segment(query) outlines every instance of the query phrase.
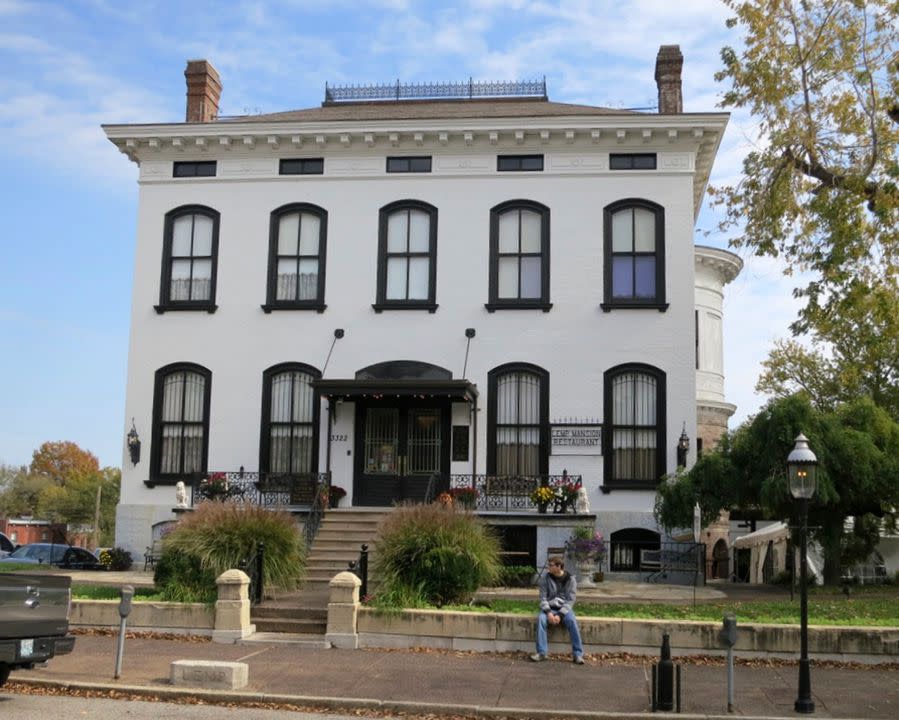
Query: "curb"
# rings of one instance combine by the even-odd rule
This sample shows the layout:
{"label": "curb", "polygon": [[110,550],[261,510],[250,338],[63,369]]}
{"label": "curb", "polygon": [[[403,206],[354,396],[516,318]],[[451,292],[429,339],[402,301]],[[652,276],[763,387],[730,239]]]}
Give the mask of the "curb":
{"label": "curb", "polygon": [[[302,709],[318,709],[348,711],[368,710],[434,717],[453,715],[480,718],[511,718],[541,720],[571,719],[576,720],[659,720],[659,714],[648,712],[632,713],[568,710],[547,710],[519,707],[488,706],[354,698],[292,695],[256,692],[216,691],[197,688],[179,688],[159,686],[95,683],[73,681],[25,678],[11,678],[12,683],[37,688],[106,692],[113,695],[126,693],[138,696],[174,702],[187,700],[209,704],[251,705],[255,707],[266,704],[297,706]],[[680,720],[733,720],[734,714],[702,714],[680,713],[675,716]],[[740,715],[743,720],[795,720],[794,716],[770,716]],[[862,718],[833,718],[829,720],[865,720]]]}

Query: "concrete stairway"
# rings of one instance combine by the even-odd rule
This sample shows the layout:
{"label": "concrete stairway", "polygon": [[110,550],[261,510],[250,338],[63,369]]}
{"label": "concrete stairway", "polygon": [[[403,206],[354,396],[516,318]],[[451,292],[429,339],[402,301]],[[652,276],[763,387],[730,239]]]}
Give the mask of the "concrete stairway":
{"label": "concrete stairway", "polygon": [[330,510],[326,512],[307,559],[307,579],[305,585],[311,590],[316,588],[325,587],[337,573],[347,570],[349,562],[357,560],[362,544],[369,545],[369,565],[370,569],[377,542],[377,531],[379,522],[390,509],[384,508],[348,508]]}
{"label": "concrete stairway", "polygon": [[326,630],[329,582],[336,574],[347,569],[350,561],[358,559],[361,544],[368,544],[370,564],[377,541],[377,526],[388,508],[376,508],[370,509],[349,508],[327,510],[307,559],[307,579],[299,590],[288,593],[279,593],[276,597],[252,608],[251,620],[256,626],[257,633],[265,634],[276,633],[295,638],[307,638],[311,641],[323,641]]}

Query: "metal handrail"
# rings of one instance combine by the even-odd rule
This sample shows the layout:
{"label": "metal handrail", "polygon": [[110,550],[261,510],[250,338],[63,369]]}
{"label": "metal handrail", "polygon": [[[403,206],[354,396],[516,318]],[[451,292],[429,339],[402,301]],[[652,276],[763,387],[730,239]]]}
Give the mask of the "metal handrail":
{"label": "metal handrail", "polygon": [[358,559],[348,563],[348,570],[358,576],[361,582],[360,589],[360,599],[366,599],[368,594],[368,545],[362,543]]}
{"label": "metal handrail", "polygon": [[251,605],[256,605],[262,601],[264,594],[264,543],[258,542],[253,553],[238,564],[238,568],[246,573],[250,580],[249,589],[249,597]]}
{"label": "metal handrail", "polygon": [[330,474],[325,474],[324,481],[317,483],[312,504],[306,516],[304,524],[304,538],[307,551],[312,545],[319,529],[324,515],[324,511],[330,506]]}

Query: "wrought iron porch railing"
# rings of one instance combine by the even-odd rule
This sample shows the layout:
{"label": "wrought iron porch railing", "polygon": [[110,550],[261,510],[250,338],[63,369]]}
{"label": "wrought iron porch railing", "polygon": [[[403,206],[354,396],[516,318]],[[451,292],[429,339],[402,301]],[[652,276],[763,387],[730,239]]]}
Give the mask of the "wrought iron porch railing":
{"label": "wrought iron porch railing", "polygon": [[[581,481],[581,475],[571,475],[564,472],[558,475],[476,475],[456,474],[450,475],[447,490],[459,503],[477,511],[492,512],[506,512],[539,511],[538,504],[532,498],[532,493],[540,486],[552,488],[556,497],[547,505],[555,512],[563,512],[574,511],[574,496]],[[563,492],[569,499],[563,500]]]}
{"label": "wrought iron porch railing", "polygon": [[301,507],[311,507],[320,495],[324,495],[327,501],[331,480],[330,473],[272,473],[252,472],[241,470],[235,471],[216,471],[194,475],[191,485],[191,504],[195,505],[209,501],[230,501],[244,504],[277,507],[286,506]]}
{"label": "wrought iron porch railing", "polygon": [[357,575],[361,582],[359,599],[366,599],[368,595],[368,564],[369,546],[366,544],[361,544],[360,551],[358,559],[349,562],[348,567],[349,571]]}

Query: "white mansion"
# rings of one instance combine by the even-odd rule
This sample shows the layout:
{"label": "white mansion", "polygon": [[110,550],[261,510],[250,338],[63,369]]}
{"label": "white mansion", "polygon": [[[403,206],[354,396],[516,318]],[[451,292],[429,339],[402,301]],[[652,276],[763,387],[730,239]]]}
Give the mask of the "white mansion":
{"label": "white mansion", "polygon": [[141,169],[125,425],[142,441],[142,451],[124,457],[116,543],[139,555],[150,540],[151,525],[173,517],[174,484],[211,472],[328,473],[354,506],[383,506],[420,495],[429,477],[459,477],[580,475],[597,525],[608,538],[635,531],[659,534],[652,515],[655,486],[677,466],[679,439],[690,440],[687,463],[717,439],[735,408],[723,398],[722,289],[741,269],[740,259],[726,251],[693,245],[694,225],[728,116],[723,113],[683,113],[681,97],[681,55],[676,46],[664,46],[657,57],[658,114],[550,102],[544,83],[364,88],[328,88],[321,108],[219,119],[220,77],[205,60],[187,63],[187,122],[104,126],[107,137]]}

